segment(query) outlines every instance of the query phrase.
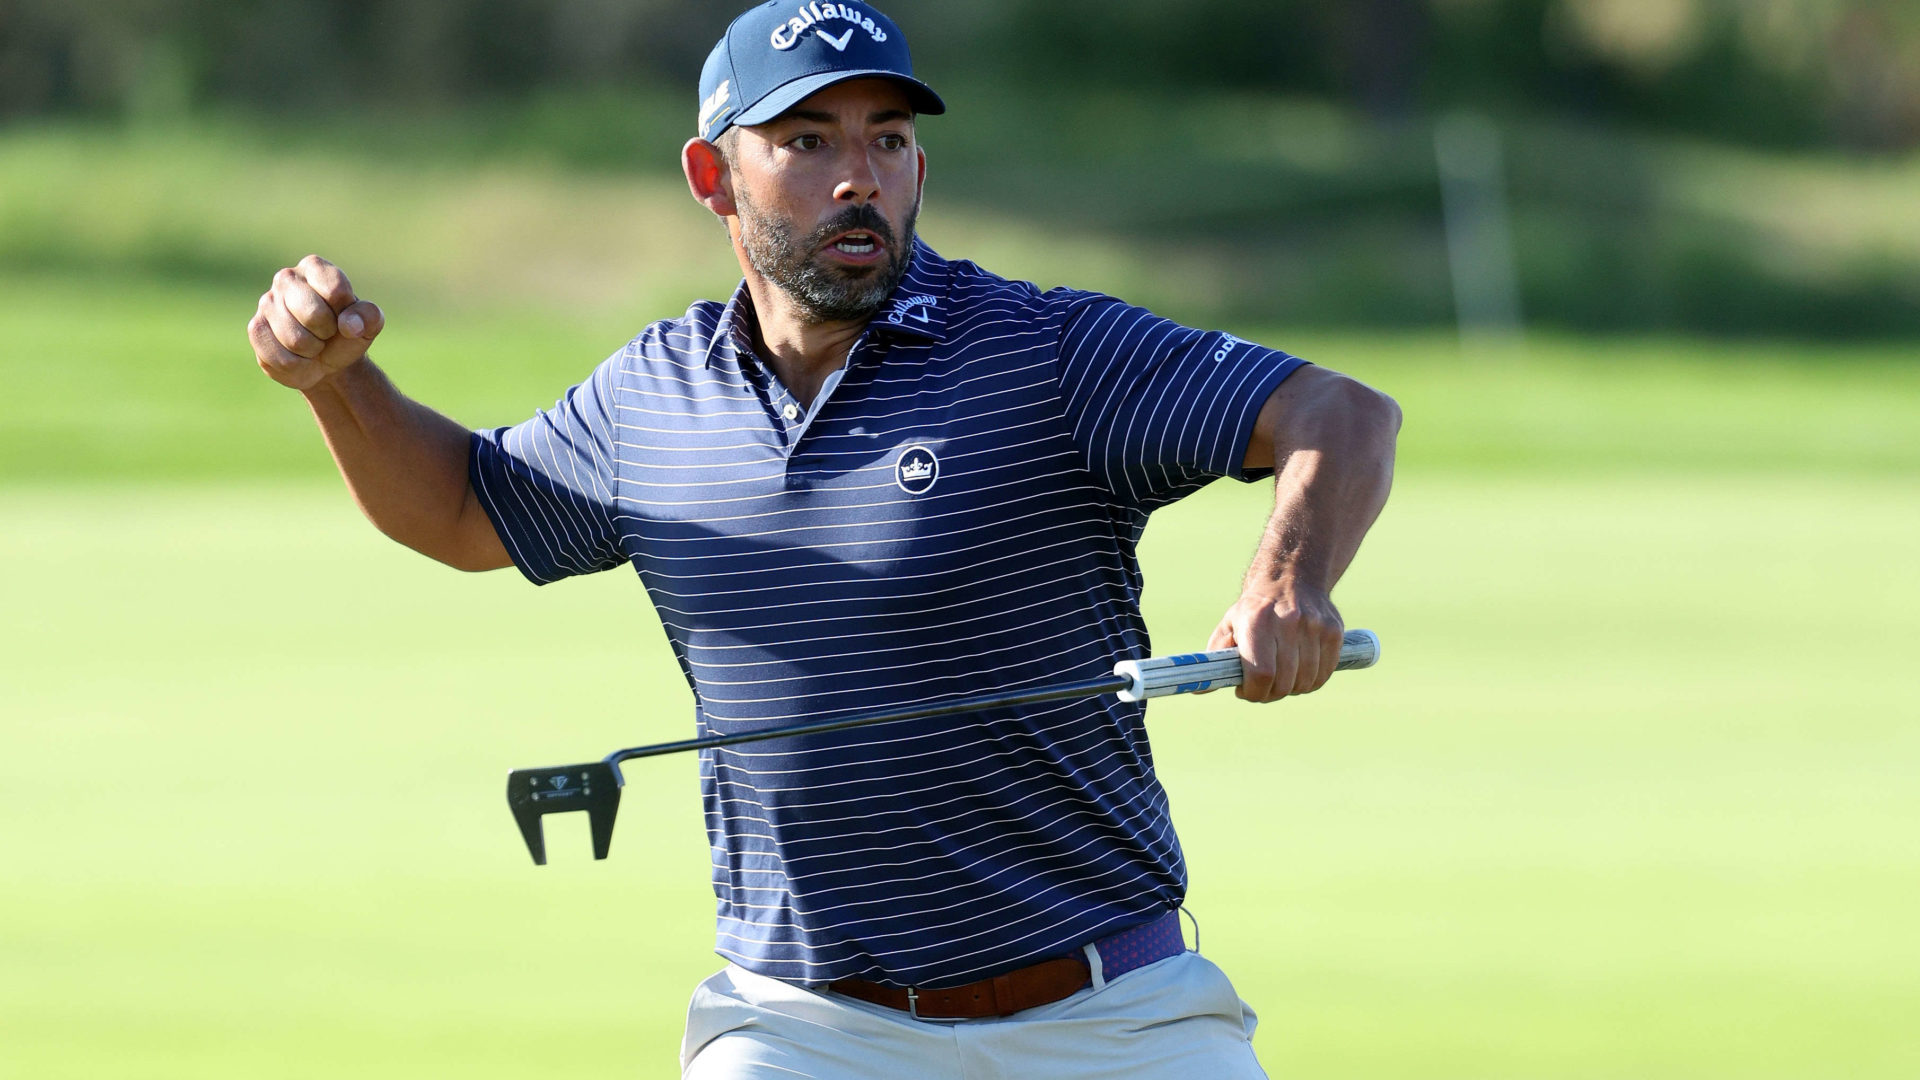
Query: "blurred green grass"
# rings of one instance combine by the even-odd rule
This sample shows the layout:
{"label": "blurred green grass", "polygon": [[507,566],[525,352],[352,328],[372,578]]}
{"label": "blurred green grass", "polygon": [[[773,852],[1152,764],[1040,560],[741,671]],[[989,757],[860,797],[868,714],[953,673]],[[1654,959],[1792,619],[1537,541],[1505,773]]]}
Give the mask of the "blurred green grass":
{"label": "blurred green grass", "polygon": [[[378,132],[349,153],[337,129],[278,135],[12,130],[0,151],[0,584],[0,790],[8,875],[0,896],[0,1076],[669,1075],[687,993],[712,968],[710,903],[692,763],[666,761],[634,775],[612,861],[591,864],[583,822],[553,822],[555,866],[532,870],[498,796],[504,770],[685,733],[690,700],[637,583],[625,576],[532,590],[513,575],[459,576],[395,548],[357,519],[298,400],[255,372],[241,329],[272,269],[314,249],[338,258],[391,318],[377,354],[403,387],[468,424],[510,423],[552,399],[647,322],[730,288],[735,274],[712,224],[659,172],[527,157],[523,134],[450,130],[411,149]],[[1911,1077],[1920,1064],[1908,1020],[1920,1010],[1919,698],[1920,596],[1920,374],[1911,342],[1849,346],[1535,333],[1522,347],[1465,352],[1449,334],[1357,332],[1238,318],[1234,330],[1367,378],[1406,406],[1399,489],[1338,597],[1351,622],[1381,630],[1388,660],[1314,698],[1255,713],[1222,696],[1155,704],[1153,738],[1190,861],[1204,944],[1262,1013],[1261,1053],[1275,1075],[1474,1077]],[[947,202],[936,189],[924,226],[936,245],[1008,274],[1087,285],[1205,313],[1220,253]],[[1148,618],[1162,651],[1199,642],[1230,598],[1264,514],[1262,489],[1223,484],[1157,516],[1146,540]]]}
{"label": "blurred green grass", "polygon": [[[235,378],[247,357],[237,331],[275,268],[316,250],[338,261],[391,316],[379,354],[421,396],[470,424],[508,423],[553,396],[648,322],[730,289],[737,273],[712,221],[687,196],[669,161],[679,98],[560,95],[434,117],[293,122],[227,117],[132,131],[75,124],[16,125],[0,142],[0,376],[19,392],[0,402],[0,482],[324,475],[324,459],[299,418],[262,379]],[[1352,277],[1356,265],[1399,256],[1352,242],[1328,259],[1254,224],[1305,221],[1309,231],[1355,215],[1391,221],[1365,191],[1420,187],[1422,131],[1369,127],[1324,104],[1254,99],[1071,100],[1073,111],[1137,117],[1125,131],[1069,129],[1046,154],[1012,121],[1008,90],[975,89],[983,105],[972,122],[929,130],[936,168],[923,230],[936,245],[1013,276],[1107,290],[1197,322],[1213,322],[1375,380],[1410,406],[1406,466],[1600,471],[1628,465],[1750,471],[1841,467],[1899,474],[1920,461],[1911,408],[1917,377],[1911,341],[1846,345],[1535,333],[1526,349],[1455,349],[1448,334],[1357,332],[1246,309],[1230,297],[1251,288],[1282,310],[1317,311],[1316,288],[1364,295],[1369,317],[1388,324],[1419,320],[1418,311]],[[1563,132],[1517,143],[1515,171],[1551,174],[1564,190],[1540,208],[1629,204],[1645,195],[1621,178],[1659,172],[1664,200],[1770,244],[1770,252],[1836,288],[1862,259],[1897,267],[1920,250],[1908,166],[1780,157]],[[1571,240],[1557,269],[1604,303],[1667,303],[1618,291]],[[1241,242],[1309,261],[1301,279],[1275,284],[1235,255]],[[1172,187],[1199,169],[1214,180],[1199,202]],[[1445,273],[1414,259],[1395,272],[1434,285]],[[1140,155],[1144,130],[1173,141],[1163,153]],[[1770,303],[1751,291],[1725,303]],[[1353,313],[1328,297],[1328,318]]]}
{"label": "blurred green grass", "polygon": [[[1920,1004],[1920,845],[1914,679],[1920,491],[1910,476],[1716,477],[1435,476],[1403,486],[1338,597],[1350,619],[1383,632],[1387,660],[1313,698],[1258,712],[1221,695],[1154,705],[1155,750],[1190,858],[1202,942],[1264,1016],[1259,1047],[1274,1074],[1463,1077],[1906,1077],[1920,1064],[1909,1021]],[[691,761],[664,761],[631,774],[613,860],[592,864],[582,822],[550,824],[555,865],[529,867],[497,786],[505,770],[681,734],[691,705],[638,587],[627,575],[533,590],[507,573],[473,578],[429,566],[363,527],[339,492],[302,486],[161,487],[16,490],[1,495],[10,677],[0,683],[0,834],[8,837],[9,886],[0,892],[0,1060],[12,1074],[55,1077],[670,1075],[686,993],[710,969],[710,900]],[[1148,616],[1162,650],[1197,643],[1230,596],[1264,510],[1261,489],[1222,484],[1157,518],[1146,543]]]}
{"label": "blurred green grass", "polygon": [[[208,115],[124,128],[61,122],[16,123],[0,141],[0,270],[192,278],[237,288],[312,248],[389,276],[387,296],[594,310],[638,302],[643,309],[726,285],[734,273],[711,220],[687,198],[675,154],[690,122],[683,91],[635,88],[547,93],[430,111]],[[962,236],[968,255],[1038,281],[1104,288],[1191,321],[1283,322],[1291,326],[1436,327],[1453,317],[1431,123],[1387,123],[1324,100],[1218,93],[1039,88],[962,82],[949,89],[956,111],[922,125],[930,162],[927,231],[935,241]],[[1898,340],[1920,334],[1920,159],[1766,153],[1561,119],[1497,117],[1524,306],[1535,323],[1563,328]]]}
{"label": "blurred green grass", "polygon": [[[1411,418],[1403,436],[1402,468],[1603,473],[1625,468],[1751,473],[1825,469],[1912,476],[1920,467],[1920,369],[1907,345],[1792,345],[1538,334],[1525,346],[1462,351],[1450,335],[1335,332],[1237,325],[1238,333],[1360,376],[1396,395]],[[0,402],[0,482],[76,482],[331,476],[330,464],[299,402],[256,373],[243,330],[258,293],[153,280],[0,274],[8,304],[0,308],[0,379],[15,391]],[[534,307],[459,310],[431,300],[387,300],[379,262],[370,258],[359,290],[385,305],[389,324],[374,352],[405,389],[471,426],[512,423],[555,398],[652,319],[683,309],[692,293],[649,309],[569,313]]]}

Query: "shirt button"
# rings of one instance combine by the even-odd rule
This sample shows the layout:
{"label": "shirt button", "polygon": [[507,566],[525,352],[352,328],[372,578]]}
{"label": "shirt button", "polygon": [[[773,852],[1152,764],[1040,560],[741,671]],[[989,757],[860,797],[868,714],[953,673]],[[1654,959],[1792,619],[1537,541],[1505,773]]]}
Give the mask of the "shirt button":
{"label": "shirt button", "polygon": [[796,404],[790,402],[783,408],[783,416],[789,421],[795,420],[799,414],[799,411]]}

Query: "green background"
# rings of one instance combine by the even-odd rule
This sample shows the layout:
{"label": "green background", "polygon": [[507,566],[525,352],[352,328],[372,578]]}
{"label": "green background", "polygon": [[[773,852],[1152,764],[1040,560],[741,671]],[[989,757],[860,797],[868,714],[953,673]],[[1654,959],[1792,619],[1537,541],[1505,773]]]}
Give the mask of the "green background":
{"label": "green background", "polygon": [[[1256,709],[1222,695],[1155,703],[1150,727],[1190,861],[1203,944],[1263,1016],[1258,1048],[1276,1076],[1911,1076],[1920,1063],[1910,1021],[1920,1008],[1920,869],[1914,539],[1920,532],[1915,369],[1898,354],[1829,350],[1817,368],[1759,350],[1645,341],[1542,340],[1521,354],[1463,358],[1449,339],[1330,336],[1295,346],[1395,392],[1408,414],[1397,493],[1337,597],[1350,621],[1381,632],[1387,659],[1311,698]],[[295,398],[255,374],[240,335],[251,296],[39,281],[9,283],[7,384],[20,387],[8,437],[71,442],[72,454],[0,492],[8,678],[0,681],[0,824],[8,865],[0,910],[0,1058],[10,1074],[56,1077],[670,1075],[687,992],[715,966],[693,762],[669,759],[631,769],[614,859],[592,863],[582,820],[552,820],[553,866],[530,866],[500,796],[506,770],[684,734],[691,704],[639,587],[625,572],[536,590],[509,573],[466,577],[399,550],[357,520]],[[527,407],[560,387],[542,365],[584,371],[598,354],[583,331],[493,314],[456,320],[394,311],[386,361],[401,382],[485,416]],[[1145,542],[1148,617],[1162,651],[1198,644],[1229,600],[1264,514],[1264,489],[1225,483],[1157,516]],[[13,443],[8,460],[30,471],[34,447]],[[544,336],[548,358],[517,363]]]}
{"label": "green background", "polygon": [[[1407,414],[1394,497],[1336,596],[1350,624],[1379,631],[1386,659],[1307,698],[1258,709],[1221,694],[1155,703],[1149,727],[1189,860],[1202,944],[1261,1015],[1258,1049],[1274,1076],[1525,1078],[1880,1077],[1920,1075],[1920,582],[1920,225],[1911,142],[1896,122],[1865,150],[1832,103],[1737,126],[1717,98],[1669,115],[1712,49],[1637,84],[1619,69],[1585,114],[1524,63],[1482,95],[1448,82],[1483,56],[1439,32],[1430,75],[1393,110],[1327,71],[1277,86],[1210,69],[1209,79],[1042,87],[1060,107],[1037,125],[1004,79],[960,60],[1039,20],[978,27],[945,54],[953,116],[922,127],[934,164],[923,231],[937,247],[1010,275],[1110,290],[1349,371],[1395,396]],[[473,98],[386,89],[309,113],[232,82],[184,45],[187,97],[138,64],[124,96],[19,103],[20,5],[0,16],[0,867],[0,1077],[671,1076],[687,995],[718,964],[692,760],[632,767],[612,860],[592,862],[583,819],[549,821],[553,866],[532,867],[501,799],[505,772],[688,733],[691,702],[640,586],[626,571],[535,590],[512,573],[463,576],[397,548],[358,519],[298,398],[257,373],[242,330],[273,270],[315,250],[339,261],[390,320],[375,353],[402,387],[470,425],[512,423],[552,400],[649,321],[731,288],[737,268],[670,166],[692,103],[686,88],[562,84],[532,69]],[[1431,169],[1431,116],[1462,103],[1495,115],[1506,138],[1527,333],[1498,343],[1454,333]],[[1234,596],[1270,494],[1228,482],[1158,514],[1145,539],[1146,609],[1159,652],[1196,647]],[[140,7],[246,20],[259,4]],[[1558,11],[1560,3],[1436,5],[1433,9]],[[199,42],[191,19],[154,41]],[[400,49],[366,71],[406,71]]]}

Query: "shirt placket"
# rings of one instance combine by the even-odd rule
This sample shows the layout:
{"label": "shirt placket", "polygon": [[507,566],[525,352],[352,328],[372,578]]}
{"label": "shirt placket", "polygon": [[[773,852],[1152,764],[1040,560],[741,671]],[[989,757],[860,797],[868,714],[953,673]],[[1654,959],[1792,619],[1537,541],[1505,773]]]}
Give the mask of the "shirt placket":
{"label": "shirt placket", "polygon": [[829,375],[810,407],[802,407],[770,367],[755,361],[758,376],[755,382],[768,417],[779,440],[784,460],[787,489],[804,490],[807,485],[805,465],[796,466],[796,452],[815,420],[848,374],[873,348],[871,331],[866,331],[855,343],[842,367]]}

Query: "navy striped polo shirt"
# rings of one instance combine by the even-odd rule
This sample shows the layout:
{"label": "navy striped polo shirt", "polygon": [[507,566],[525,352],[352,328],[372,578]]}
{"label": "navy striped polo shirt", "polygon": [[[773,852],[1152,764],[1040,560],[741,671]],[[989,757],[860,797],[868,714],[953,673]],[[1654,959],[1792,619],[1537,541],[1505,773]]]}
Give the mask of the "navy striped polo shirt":
{"label": "navy striped polo shirt", "polygon": [[[1109,673],[1117,659],[1149,654],[1136,547],[1150,512],[1224,475],[1252,479],[1242,464],[1254,420],[1272,389],[1304,361],[1221,333],[1189,329],[1106,296],[1009,281],[916,244],[906,277],[811,405],[797,403],[753,352],[748,291],[651,325],[548,410],[517,426],[475,433],[470,480],[518,568],[536,584],[632,563],[645,585],[695,697],[698,734],[723,734]],[[1142,707],[1107,696],[750,744],[703,753],[700,771],[722,956],[767,976],[813,984],[853,976],[895,985],[951,986],[1055,955],[1165,912],[1184,897],[1185,865],[1153,767]]]}

